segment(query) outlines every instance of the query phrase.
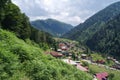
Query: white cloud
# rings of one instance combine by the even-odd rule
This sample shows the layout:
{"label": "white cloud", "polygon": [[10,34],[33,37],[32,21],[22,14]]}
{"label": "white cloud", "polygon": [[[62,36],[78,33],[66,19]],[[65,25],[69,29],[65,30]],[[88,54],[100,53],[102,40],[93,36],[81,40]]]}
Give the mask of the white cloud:
{"label": "white cloud", "polygon": [[30,18],[30,20],[41,19],[52,18],[63,21],[67,23],[69,23],[73,25],[77,25],[82,22],[84,22],[87,18],[91,16],[95,13],[112,3],[120,0],[12,0],[13,2],[19,6],[23,13],[24,11]]}

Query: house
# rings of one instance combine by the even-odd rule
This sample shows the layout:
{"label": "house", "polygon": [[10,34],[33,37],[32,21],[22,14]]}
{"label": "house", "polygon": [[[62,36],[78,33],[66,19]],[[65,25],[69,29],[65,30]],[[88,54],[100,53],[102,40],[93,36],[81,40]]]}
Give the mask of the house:
{"label": "house", "polygon": [[69,64],[72,65],[77,66],[77,63],[69,58],[70,59],[62,59],[63,62],[64,60],[64,62]]}
{"label": "house", "polygon": [[61,49],[66,51],[68,49],[67,46],[61,46]]}
{"label": "house", "polygon": [[111,68],[119,69],[120,71],[120,64],[116,64],[111,66],[113,67]]}
{"label": "house", "polygon": [[83,59],[86,59],[87,57],[87,55],[85,54],[81,54],[81,58]]}
{"label": "house", "polygon": [[105,60],[97,60],[96,63],[101,64],[105,64]]}
{"label": "house", "polygon": [[66,45],[63,43],[59,43],[59,48],[62,50],[66,51],[68,49],[67,45]]}
{"label": "house", "polygon": [[57,52],[62,52],[62,50],[61,49],[57,49]]}
{"label": "house", "polygon": [[108,78],[108,73],[107,72],[103,72],[101,73],[96,73],[95,75],[98,80],[106,80],[107,76]]}
{"label": "house", "polygon": [[88,72],[88,69],[84,67],[79,64],[77,64],[77,69],[82,70],[80,71]]}
{"label": "house", "polygon": [[63,57],[63,54],[53,51],[51,52],[46,52],[46,54],[50,54],[54,57],[58,58]]}

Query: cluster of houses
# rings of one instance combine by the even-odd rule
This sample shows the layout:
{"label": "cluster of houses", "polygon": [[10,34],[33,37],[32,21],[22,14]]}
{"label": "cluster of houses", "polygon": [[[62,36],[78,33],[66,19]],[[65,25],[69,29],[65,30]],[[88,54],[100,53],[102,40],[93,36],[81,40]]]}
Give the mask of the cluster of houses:
{"label": "cluster of houses", "polygon": [[[90,70],[86,67],[82,66],[83,65],[79,62],[81,61],[75,61],[71,59],[73,53],[69,52],[69,50],[73,47],[75,46],[69,43],[59,43],[57,51],[49,51],[45,53],[48,54],[49,54],[53,56],[54,57],[59,58],[66,63],[74,66],[78,69],[85,72],[88,72]],[[76,57],[79,58],[80,56],[80,59],[90,61],[92,63],[101,64],[105,64],[105,60],[101,60],[93,61],[91,56],[89,56],[86,54],[82,54]],[[97,73],[94,75],[97,80],[107,80],[108,74],[107,72],[102,72],[104,73]],[[112,58],[113,57],[109,57],[106,59],[114,61],[115,65],[112,66],[113,68],[120,69],[120,64],[117,60]],[[67,59],[63,59],[64,56],[64,58],[67,57]]]}
{"label": "cluster of houses", "polygon": [[110,67],[120,70],[120,62],[116,60],[116,59],[112,57],[108,57],[107,59],[113,61],[115,64]]}
{"label": "cluster of houses", "polygon": [[[85,72],[88,72],[90,70],[86,67],[82,66],[82,64],[78,61],[74,61],[70,59],[72,58],[67,58],[69,59],[62,59],[62,61],[64,61],[66,63],[74,66],[78,69]],[[93,76],[94,79],[92,80],[107,80],[108,76],[108,73],[106,72],[100,72],[102,73],[98,73],[94,74],[94,78]]]}
{"label": "cluster of houses", "polygon": [[69,55],[68,51],[67,53],[68,49],[68,46],[67,45],[63,43],[59,43],[58,47],[60,47],[56,50],[58,51],[54,51],[46,52],[47,54],[51,54],[53,57],[60,58],[66,55]]}

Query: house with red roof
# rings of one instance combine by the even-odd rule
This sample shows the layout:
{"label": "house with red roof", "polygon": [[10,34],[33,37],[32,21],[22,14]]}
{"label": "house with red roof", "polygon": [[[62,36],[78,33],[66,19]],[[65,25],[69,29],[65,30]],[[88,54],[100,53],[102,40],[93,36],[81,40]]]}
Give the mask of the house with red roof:
{"label": "house with red roof", "polygon": [[103,72],[101,73],[96,73],[95,75],[98,80],[108,80],[106,78],[108,77],[108,73],[107,72]]}
{"label": "house with red roof", "polygon": [[49,54],[53,56],[54,57],[58,58],[63,57],[63,54],[53,51],[49,52],[46,52],[46,54]]}
{"label": "house with red roof", "polygon": [[63,43],[59,43],[59,48],[62,50],[66,51],[68,49],[67,45],[66,45]]}
{"label": "house with red roof", "polygon": [[88,72],[88,69],[79,64],[77,64],[77,69],[82,70],[80,71]]}

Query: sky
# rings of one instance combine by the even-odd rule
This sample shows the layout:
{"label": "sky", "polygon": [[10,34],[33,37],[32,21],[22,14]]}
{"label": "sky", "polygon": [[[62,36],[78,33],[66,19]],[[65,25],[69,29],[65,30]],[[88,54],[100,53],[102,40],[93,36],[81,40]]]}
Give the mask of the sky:
{"label": "sky", "polygon": [[99,11],[103,9],[109,5],[115,2],[120,1],[120,0],[12,0],[12,2],[19,6],[19,7],[23,13],[24,13],[28,16],[31,21],[33,21],[39,19],[45,19],[50,18],[54,19],[67,23],[74,25],[74,26],[79,24],[83,22],[91,16],[98,12]]}

